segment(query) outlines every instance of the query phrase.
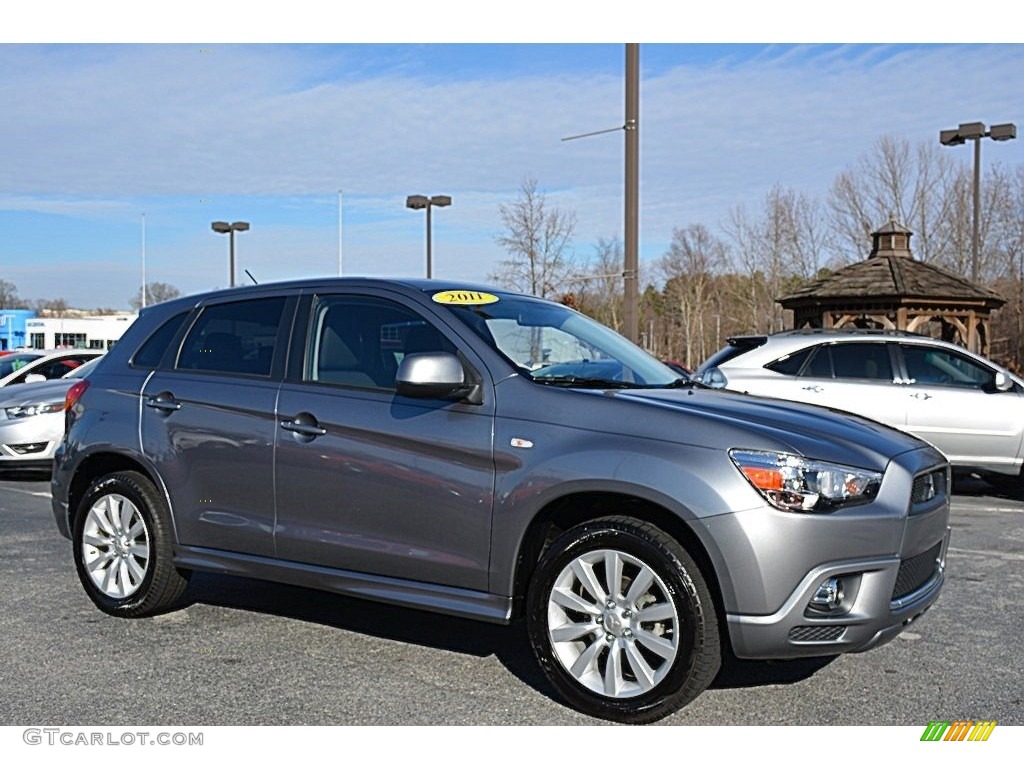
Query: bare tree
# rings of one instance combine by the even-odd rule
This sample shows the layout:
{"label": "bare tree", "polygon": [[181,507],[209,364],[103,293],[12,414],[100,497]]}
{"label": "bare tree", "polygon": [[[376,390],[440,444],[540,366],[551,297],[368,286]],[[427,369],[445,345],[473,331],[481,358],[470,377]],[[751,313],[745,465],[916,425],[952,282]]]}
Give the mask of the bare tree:
{"label": "bare tree", "polygon": [[544,194],[539,190],[536,178],[528,177],[521,183],[520,196],[514,203],[500,205],[500,214],[506,230],[495,239],[506,251],[510,258],[500,263],[497,271],[490,276],[493,281],[511,288],[545,298],[555,298],[560,294],[573,270],[571,245],[576,223],[575,212],[548,205]]}
{"label": "bare tree", "polygon": [[578,309],[617,331],[621,330],[623,303],[623,282],[622,277],[624,260],[622,243],[617,236],[611,239],[599,238],[594,247],[594,255],[587,268],[570,278],[573,288],[573,293],[577,300]]}
{"label": "bare tree", "polygon": [[714,278],[726,261],[724,244],[702,225],[697,224],[681,229],[674,229],[671,243],[661,262],[661,267],[665,280],[665,294],[677,318],[682,336],[680,346],[674,347],[683,353],[685,366],[693,367],[708,356],[712,345],[717,346],[717,341],[712,343],[708,338],[709,318],[716,304],[715,292],[711,290]]}
{"label": "bare tree", "polygon": [[0,309],[18,309],[26,307],[26,303],[19,298],[17,288],[15,284],[6,280],[0,279]]}
{"label": "bare tree", "polygon": [[892,217],[915,231],[915,254],[923,261],[939,261],[949,248],[949,235],[944,225],[958,205],[955,196],[951,196],[957,177],[955,162],[933,142],[921,143],[914,151],[906,139],[884,135],[876,143],[871,153],[861,157],[853,168],[840,173],[833,184],[829,202],[836,239],[834,243],[836,259],[841,264],[863,259],[872,232]]}
{"label": "bare tree", "polygon": [[68,302],[63,298],[55,299],[38,299],[33,302],[33,307],[38,315],[44,317],[63,317],[66,313],[69,307]]}
{"label": "bare tree", "polygon": [[[172,285],[160,282],[151,282],[146,284],[146,306],[170,300],[181,296],[181,291]],[[131,304],[132,309],[138,311],[142,306],[142,289],[140,288],[132,299]]]}
{"label": "bare tree", "polygon": [[748,330],[756,332],[781,330],[785,325],[782,310],[775,302],[795,284],[816,276],[826,257],[832,239],[821,206],[801,193],[776,185],[767,194],[759,215],[753,219],[742,207],[732,210],[724,228],[734,245],[734,267],[739,272],[738,279],[725,283],[730,289],[742,291],[742,295],[732,295],[732,299],[744,307],[749,319]]}

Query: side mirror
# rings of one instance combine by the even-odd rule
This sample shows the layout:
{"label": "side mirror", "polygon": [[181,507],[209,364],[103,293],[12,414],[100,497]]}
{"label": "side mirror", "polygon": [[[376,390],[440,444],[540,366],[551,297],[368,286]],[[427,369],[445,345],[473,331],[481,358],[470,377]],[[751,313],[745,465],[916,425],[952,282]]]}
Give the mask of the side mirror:
{"label": "side mirror", "polygon": [[408,397],[431,399],[452,399],[467,395],[474,386],[467,382],[465,369],[456,356],[449,353],[416,353],[405,356],[399,365],[395,382],[397,394]]}
{"label": "side mirror", "polygon": [[44,375],[36,373],[32,373],[26,375],[24,383],[36,383],[43,382],[48,380]]}
{"label": "side mirror", "polygon": [[1013,382],[1003,371],[997,371],[994,376],[994,386],[995,390],[1003,392],[1011,390],[1013,387]]}

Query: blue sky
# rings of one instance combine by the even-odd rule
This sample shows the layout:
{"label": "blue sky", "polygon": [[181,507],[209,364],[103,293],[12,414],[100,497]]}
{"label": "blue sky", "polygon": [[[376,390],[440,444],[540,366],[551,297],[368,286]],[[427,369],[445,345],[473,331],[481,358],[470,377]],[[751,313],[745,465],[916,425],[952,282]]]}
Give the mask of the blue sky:
{"label": "blue sky", "polygon": [[[338,190],[344,189],[344,273],[421,276],[424,263],[424,214],[404,208],[406,194],[450,194],[454,205],[433,212],[435,277],[483,281],[504,256],[494,239],[501,229],[499,205],[514,200],[523,177],[534,176],[551,203],[577,211],[575,251],[585,261],[597,240],[622,234],[623,141],[621,132],[565,143],[560,137],[622,125],[624,45],[584,41],[553,44],[510,43],[469,29],[458,43],[434,44],[422,39],[454,39],[434,25],[406,33],[411,43],[243,44],[197,40],[178,44],[62,44],[112,38],[88,30],[79,38],[62,26],[24,26],[20,35],[0,33],[0,199],[0,277],[15,283],[24,299],[65,297],[73,306],[126,307],[140,282],[142,213],[146,216],[147,277],[193,292],[227,285],[227,241],[208,226],[215,219],[251,221],[252,230],[237,237],[239,264],[263,281],[338,273]],[[775,183],[823,199],[833,179],[886,134],[936,143],[939,129],[974,120],[1023,124],[1024,46],[1008,44],[791,44],[660,42],[641,45],[641,256],[650,261],[664,253],[674,228],[698,222],[715,228],[737,204],[755,208]],[[983,146],[984,162],[1024,163],[1024,140]],[[118,40],[192,39],[173,27],[170,39],[126,29]],[[653,23],[645,39],[662,40],[663,28]],[[895,22],[874,40],[901,34]],[[247,39],[272,41],[264,26]],[[615,26],[591,39],[616,39]],[[959,160],[970,162],[970,149],[958,148]],[[736,27],[732,40],[751,33]]]}

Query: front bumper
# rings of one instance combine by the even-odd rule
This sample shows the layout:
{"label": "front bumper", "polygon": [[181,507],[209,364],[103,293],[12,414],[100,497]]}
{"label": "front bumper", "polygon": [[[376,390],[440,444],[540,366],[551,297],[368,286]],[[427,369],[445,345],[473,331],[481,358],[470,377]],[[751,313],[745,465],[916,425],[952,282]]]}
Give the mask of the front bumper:
{"label": "front bumper", "polygon": [[[728,615],[727,619],[735,655],[742,658],[791,658],[867,651],[893,639],[937,600],[944,582],[945,560],[949,537],[948,527],[941,541],[921,553],[902,559],[897,557],[832,563],[815,568],[807,575],[783,606],[773,614],[765,616]],[[840,577],[854,594],[847,594],[848,607],[837,615],[820,615],[808,607],[819,585],[830,577]],[[930,562],[932,569],[923,584],[914,583],[910,591],[902,595],[900,585],[908,568],[923,561]]]}
{"label": "front bumper", "polygon": [[[923,448],[895,457],[888,466],[876,499],[869,503],[820,514],[789,513],[766,508],[744,511],[703,521],[726,566],[718,569],[729,635],[735,655],[741,658],[792,658],[864,651],[890,640],[934,603],[943,587],[949,532],[949,494],[951,474],[943,456],[933,449]],[[829,610],[811,603],[820,586],[833,577],[842,581],[843,601]]]}
{"label": "front bumper", "polygon": [[47,464],[51,462],[63,433],[63,414],[48,414],[21,419],[8,419],[0,414],[0,466],[23,466],[29,464]]}

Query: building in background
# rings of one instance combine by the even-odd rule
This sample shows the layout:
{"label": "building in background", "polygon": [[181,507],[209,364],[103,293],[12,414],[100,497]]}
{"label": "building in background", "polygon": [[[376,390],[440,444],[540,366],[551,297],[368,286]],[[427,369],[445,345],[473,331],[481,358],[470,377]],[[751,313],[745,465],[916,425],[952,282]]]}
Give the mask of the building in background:
{"label": "building in background", "polygon": [[25,321],[25,340],[23,346],[35,349],[51,349],[74,348],[107,350],[113,347],[127,329],[136,319],[138,315],[125,313],[99,316],[76,316],[33,318]]}
{"label": "building in background", "polygon": [[20,309],[0,309],[0,351],[7,351],[16,349],[26,346],[26,322],[37,315],[34,310]]}

